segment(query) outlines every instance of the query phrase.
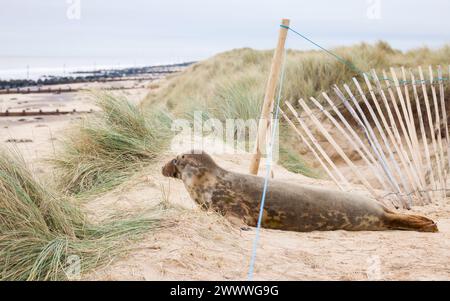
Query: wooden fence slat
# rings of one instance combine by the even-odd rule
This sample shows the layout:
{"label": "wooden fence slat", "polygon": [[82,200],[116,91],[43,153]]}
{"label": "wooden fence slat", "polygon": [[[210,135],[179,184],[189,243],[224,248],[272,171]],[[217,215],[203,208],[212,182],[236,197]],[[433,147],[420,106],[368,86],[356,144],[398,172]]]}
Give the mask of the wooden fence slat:
{"label": "wooden fence slat", "polygon": [[[402,65],[401,69],[402,71],[404,91],[406,100],[407,109],[411,125],[412,126],[410,130],[411,138],[414,147],[416,151],[416,155],[418,162],[418,166],[417,166],[419,174],[423,187],[427,186],[424,170],[424,164],[423,166],[422,156],[420,152],[420,146],[418,138],[414,120],[415,120],[413,112],[413,108],[411,104],[411,100],[407,82],[408,81],[405,68]],[[429,192],[426,196],[430,197]],[[430,201],[431,203],[431,198]]]}
{"label": "wooden fence slat", "polygon": [[[410,139],[409,134],[405,126],[403,118],[398,106],[395,95],[391,87],[391,86],[386,73],[383,69],[383,75],[385,80],[385,84],[387,88],[390,98],[393,104],[394,111],[399,121],[400,126],[403,133],[403,137],[406,142],[409,152],[405,149],[402,137],[399,132],[397,126],[394,127],[394,133],[400,145],[400,149],[403,151],[405,158],[406,164],[408,167],[407,172],[409,171],[411,177],[413,181],[411,183],[415,190],[415,192],[418,196],[420,200],[420,191],[424,190],[420,182],[418,172],[413,163],[414,151]],[[392,119],[390,122],[395,124],[395,119]],[[411,154],[411,159],[409,157]]]}
{"label": "wooden fence slat", "polygon": [[[422,191],[424,186],[419,171],[420,169],[418,149],[414,143],[413,134],[413,127],[414,129],[413,119],[410,119],[410,115],[408,112],[401,88],[395,70],[391,66],[390,70],[394,81],[394,85],[396,89],[403,115],[406,125],[406,129],[403,125],[404,136],[406,131],[407,136],[409,143],[410,141],[409,148],[411,154],[412,162],[414,165],[417,172],[417,176],[420,181],[420,187]],[[403,121],[400,114],[399,118]],[[398,112],[398,107],[397,110]]]}
{"label": "wooden fence slat", "polygon": [[[368,159],[366,155],[361,150],[355,141],[353,137],[353,140],[348,134],[330,113],[326,110],[323,107],[315,98],[311,97],[309,98],[317,108],[323,112],[326,117],[330,120],[337,129],[349,143],[352,147],[360,156],[376,176],[378,181],[382,185],[385,190],[389,190],[382,176],[381,177],[376,165]],[[360,140],[359,136],[356,137]],[[373,161],[375,159],[372,157]]]}
{"label": "wooden fence slat", "polygon": [[[431,66],[429,66],[430,84],[431,89],[432,93],[433,103],[435,116],[436,128],[435,134],[437,135],[437,142],[438,150],[435,155],[438,156],[440,164],[438,164],[438,168],[437,173],[441,184],[440,186],[442,189],[446,187],[445,179],[443,171],[444,170],[445,160],[443,152],[443,148],[441,134],[441,127],[439,109],[437,98],[436,90],[434,84],[435,83],[433,71]],[[441,190],[440,193],[442,195],[442,199],[446,199],[446,194],[445,190]]]}
{"label": "wooden fence slat", "polygon": [[312,145],[309,142],[290,119],[288,117],[281,108],[279,110],[283,117],[294,130],[300,138],[306,145],[311,151],[316,159],[317,159],[327,174],[331,179],[339,188],[340,190],[345,191],[343,187],[337,180],[329,169],[327,165],[323,161]]}
{"label": "wooden fence slat", "polygon": [[[450,142],[449,131],[448,126],[446,109],[444,92],[443,79],[442,69],[441,66],[438,66],[438,72],[439,84],[440,96],[441,110],[443,113],[443,117],[445,132],[447,147],[447,161],[448,159],[447,172],[446,174],[447,176],[450,170]],[[449,71],[449,75],[450,77],[450,73]],[[450,67],[449,70],[450,72]]]}
{"label": "wooden fence slat", "polygon": [[333,169],[341,181],[345,184],[346,188],[346,189],[350,189],[351,186],[349,182],[341,172],[323,149],[315,138],[310,131],[307,125],[306,124],[298,114],[297,112],[290,103],[291,102],[286,101],[287,106],[295,117],[308,137],[312,142],[317,149],[327,162]]}
{"label": "wooden fence slat", "polygon": [[[408,178],[408,181],[404,181],[408,184],[409,191],[404,191],[408,195],[417,191],[417,187],[415,184],[414,176],[412,174],[411,167],[409,163],[409,159],[405,150],[404,149],[402,141],[396,125],[395,119],[390,108],[389,103],[376,73],[375,70],[372,70],[372,76],[374,79],[377,89],[380,94],[387,112],[390,122],[390,126],[387,122],[384,116],[384,114],[380,108],[379,114],[383,121],[384,125],[392,144],[394,147],[399,157],[401,163],[403,167],[404,172]],[[399,176],[402,176],[402,172]]]}
{"label": "wooden fence slat", "polygon": [[[427,163],[427,170],[430,175],[430,184],[427,188],[428,190],[432,190],[436,187],[434,175],[431,161],[431,157],[429,149],[426,131],[423,119],[423,116],[418,93],[417,86],[421,84],[416,84],[416,80],[414,74],[410,69],[410,76],[413,83],[413,91],[416,102],[416,104],[421,133],[423,146],[425,151],[425,159]],[[435,197],[436,195],[435,191],[430,193]]]}
{"label": "wooden fence slat", "polygon": [[358,171],[358,169],[348,157],[345,153],[332,137],[329,133],[317,119],[307,105],[303,99],[299,99],[299,103],[319,130],[333,147],[339,155],[340,155],[350,168],[354,174],[354,175],[369,191],[375,198],[380,199],[380,197],[369,183],[365,177]]}
{"label": "wooden fence slat", "polygon": [[360,126],[363,130],[369,143],[379,160],[378,163],[382,170],[383,170],[387,180],[391,184],[393,189],[397,194],[397,196],[400,200],[401,204],[409,208],[412,202],[408,203],[402,198],[400,189],[388,166],[387,161],[384,155],[383,150],[375,134],[370,123],[366,117],[357,100],[351,91],[348,85],[344,84],[344,88],[352,101],[360,116],[356,113],[351,105],[347,101],[343,94],[337,86],[333,87],[336,93],[350,112],[354,119],[358,122]]}
{"label": "wooden fence slat", "polygon": [[[367,100],[366,105],[370,112],[382,139],[387,152],[389,156],[391,165],[391,169],[395,170],[396,174],[394,174],[398,179],[401,183],[403,187],[404,194],[408,195],[412,190],[409,184],[403,176],[400,166],[395,158],[394,153],[391,147],[389,140],[393,141],[393,136],[383,112],[367,75],[365,73],[363,76],[376,109],[378,114],[382,122],[381,125],[377,115],[368,101]],[[396,148],[395,142],[391,145]],[[360,93],[363,93],[361,88],[359,87]],[[388,136],[386,136],[385,129],[386,131]],[[360,86],[358,82],[357,87]]]}
{"label": "wooden fence slat", "polygon": [[[389,156],[390,160],[387,159],[381,146],[379,147],[380,155],[386,164],[387,166],[388,172],[390,172],[392,180],[395,184],[397,186],[397,190],[401,191],[400,188],[399,181],[402,183],[404,191],[409,191],[408,186],[406,183],[396,159],[395,158],[388,139],[384,130],[372,106],[369,102],[356,78],[352,78],[365,104],[368,109],[370,114],[381,137],[383,143]],[[368,86],[371,97],[379,113],[381,110],[377,98],[373,91],[370,83],[367,76],[364,73],[364,78]],[[402,195],[399,195],[403,204],[407,202],[402,199]],[[409,195],[408,197],[410,203],[412,202]],[[396,174],[393,171],[395,170]],[[402,194],[405,195],[405,192]]]}
{"label": "wooden fence slat", "polygon": [[[434,134],[435,133],[431,111],[429,100],[425,83],[425,81],[422,69],[419,65],[419,73],[420,79],[422,83],[421,85],[422,87],[422,92],[424,96],[426,109],[428,120],[428,125],[429,127],[432,144],[435,159],[436,163],[438,169],[440,169],[440,160],[438,154],[437,146],[436,141]],[[434,189],[437,190],[441,189],[441,188],[435,181],[435,184]],[[433,167],[430,172],[434,174],[435,169]],[[438,178],[439,182],[442,184],[442,180]]]}

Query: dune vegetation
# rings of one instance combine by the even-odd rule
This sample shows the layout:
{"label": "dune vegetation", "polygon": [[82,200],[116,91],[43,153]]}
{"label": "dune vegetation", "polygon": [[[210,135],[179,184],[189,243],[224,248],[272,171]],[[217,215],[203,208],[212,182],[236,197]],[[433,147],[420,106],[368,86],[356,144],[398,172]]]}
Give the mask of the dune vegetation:
{"label": "dune vegetation", "polygon": [[[250,49],[236,49],[193,65],[183,72],[171,76],[147,96],[141,105],[134,105],[124,99],[105,94],[95,95],[100,112],[88,116],[79,123],[69,129],[55,156],[50,160],[55,170],[56,185],[39,182],[27,168],[20,156],[13,151],[0,149],[0,280],[30,280],[71,279],[67,271],[71,268],[69,259],[74,255],[80,258],[82,272],[102,265],[116,256],[128,250],[130,241],[151,230],[164,226],[163,219],[167,206],[156,206],[138,216],[126,217],[113,217],[98,224],[89,221],[73,197],[86,197],[110,190],[143,169],[147,165],[157,162],[159,156],[168,149],[172,137],[171,124],[173,118],[192,118],[193,110],[202,111],[206,117],[213,117],[223,121],[227,119],[258,119],[272,55],[272,51],[258,51]],[[349,82],[353,76],[358,76],[354,70],[322,52],[289,50],[286,62],[286,74],[282,94],[283,100],[294,101],[302,97],[318,96],[320,92],[329,90],[332,85]],[[385,68],[402,66],[409,67],[446,64],[450,54],[450,46],[435,50],[425,48],[404,52],[393,49],[386,43],[380,42],[374,45],[362,44],[351,47],[343,47],[333,50],[360,69],[366,71],[373,67],[379,71]],[[285,124],[281,123],[280,163],[289,170],[312,177],[322,176],[305,161],[298,151],[296,139]]]}
{"label": "dune vegetation", "polygon": [[[239,106],[247,109],[246,105],[252,105],[258,99],[258,103],[262,102],[260,98],[264,95],[265,84],[269,73],[272,51],[262,51],[246,48],[233,50],[219,54],[209,59],[196,63],[180,74],[172,75],[162,87],[154,92],[149,93],[143,103],[147,105],[164,102],[171,111],[179,114],[194,106],[208,108],[213,112],[219,110],[221,103],[224,99],[234,103],[238,99],[241,104],[227,104],[229,110],[225,114],[231,113]],[[347,65],[322,51],[305,51],[287,50],[285,78],[283,85],[283,99],[293,101],[302,97],[317,96],[323,91],[328,91],[332,85],[337,84],[349,83],[352,77],[360,76],[348,65],[352,65],[365,72],[373,68],[378,71],[392,67],[399,67],[412,68],[418,66],[426,67],[430,65],[435,66],[440,64],[447,65],[450,52],[450,44],[434,51],[426,47],[404,52],[391,48],[385,41],[372,45],[364,43],[353,46],[336,48],[332,50],[347,61]]]}
{"label": "dune vegetation", "polygon": [[[128,250],[130,241],[138,238],[144,233],[162,226],[161,218],[166,210],[162,206],[158,206],[138,216],[131,217],[111,218],[99,224],[90,223],[74,201],[50,189],[48,183],[40,183],[27,168],[23,160],[17,152],[1,148],[0,153],[0,280],[53,280],[78,279],[77,271],[83,273],[108,262],[117,255],[121,255]],[[74,258],[79,259],[79,266],[72,264],[77,264]]]}
{"label": "dune vegetation", "polygon": [[171,136],[171,119],[169,115],[158,109],[145,112],[140,108],[124,99],[105,94],[96,95],[97,104],[101,110],[96,116],[89,116],[69,130],[63,142],[60,152],[51,160],[56,169],[59,189],[70,194],[81,195],[91,194],[109,190],[140,170],[145,166],[156,160],[159,154],[163,153],[169,144]]}
{"label": "dune vegetation", "polygon": [[[223,120],[229,118],[258,119],[272,56],[272,51],[259,51],[247,48],[234,50],[219,54],[207,60],[196,63],[180,74],[172,75],[156,92],[150,92],[143,102],[144,107],[165,104],[166,108],[177,117],[186,117],[186,112],[203,111],[205,115]],[[426,47],[405,52],[393,49],[387,42],[379,42],[373,45],[363,43],[358,45],[333,49],[335,53],[346,60],[349,64],[344,64],[322,51],[306,51],[288,50],[286,61],[285,79],[283,84],[282,99],[295,103],[300,98],[318,97],[322,91],[329,91],[333,84],[351,83],[352,77],[363,79],[351,65],[367,73],[372,67],[378,73],[390,67],[399,67],[412,68],[420,65],[424,67],[435,66],[441,64],[446,65],[450,56],[450,46],[446,46],[436,50],[432,50]],[[308,175],[316,174],[303,161],[294,145],[296,141],[285,139],[291,135],[284,135],[282,144],[284,148],[280,153],[280,163],[290,170]]]}

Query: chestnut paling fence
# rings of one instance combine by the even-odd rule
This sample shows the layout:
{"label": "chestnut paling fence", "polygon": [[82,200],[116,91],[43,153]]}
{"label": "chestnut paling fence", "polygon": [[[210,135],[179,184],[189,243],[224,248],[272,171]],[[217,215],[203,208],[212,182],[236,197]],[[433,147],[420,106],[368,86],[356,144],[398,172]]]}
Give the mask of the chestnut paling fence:
{"label": "chestnut paling fence", "polygon": [[[281,115],[315,157],[329,177],[343,191],[352,190],[352,184],[360,183],[371,193],[374,198],[383,203],[390,201],[396,207],[410,208],[411,206],[445,201],[447,190],[446,186],[450,165],[450,143],[446,108],[448,105],[445,93],[450,76],[450,65],[445,78],[441,65],[435,71],[431,66],[424,72],[420,66],[415,70],[407,70],[402,67],[399,78],[394,68],[390,68],[390,78],[384,69],[380,78],[374,69],[369,73],[363,72],[352,63],[320,45],[289,26],[290,20],[282,19],[277,47],[274,54],[261,115],[256,150],[250,165],[250,172],[256,175],[261,157],[261,144],[267,140],[266,172],[262,194],[259,213],[249,266],[248,279],[252,281],[267,189],[274,143],[274,135]],[[284,46],[288,30],[312,44],[342,63],[355,72],[352,85],[334,86],[332,96],[322,92],[323,102],[311,97],[308,102],[302,99],[295,103],[285,102],[285,107],[281,108],[286,52]],[[375,177],[376,183],[369,180],[355,163],[355,152]],[[352,171],[352,177],[346,177],[337,166],[333,158],[336,153]],[[278,96],[274,95],[277,79],[279,77]],[[331,125],[336,130],[330,131],[325,125]]]}
{"label": "chestnut paling fence", "polygon": [[[444,77],[442,67],[438,65],[435,70],[430,66],[425,71],[420,67],[415,70],[400,69],[400,78],[394,68],[390,68],[390,78],[385,70],[380,78],[373,69],[370,74],[362,73],[363,83],[353,77],[353,85],[333,86],[334,96],[322,92],[323,102],[311,97],[308,102],[301,98],[297,104],[286,102],[281,114],[318,161],[331,180],[343,191],[350,191],[352,182],[361,184],[378,200],[385,203],[388,198],[398,207],[409,208],[413,205],[419,205],[446,200],[447,184],[450,165],[450,143],[447,116],[448,97],[445,93],[448,77]],[[352,176],[345,177],[330,157],[337,153],[351,171]],[[370,181],[354,162],[355,152],[375,177],[375,181]],[[327,123],[334,127],[331,131],[326,128]],[[317,133],[323,138],[321,143],[317,138]]]}

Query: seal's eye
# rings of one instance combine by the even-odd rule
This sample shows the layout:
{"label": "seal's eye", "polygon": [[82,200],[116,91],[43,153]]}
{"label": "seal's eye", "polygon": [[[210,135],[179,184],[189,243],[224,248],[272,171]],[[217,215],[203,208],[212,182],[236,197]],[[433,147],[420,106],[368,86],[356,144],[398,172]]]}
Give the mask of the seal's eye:
{"label": "seal's eye", "polygon": [[182,155],[182,159],[186,158],[184,157],[186,156]]}
{"label": "seal's eye", "polygon": [[177,164],[177,159],[173,159],[172,162],[172,164]]}

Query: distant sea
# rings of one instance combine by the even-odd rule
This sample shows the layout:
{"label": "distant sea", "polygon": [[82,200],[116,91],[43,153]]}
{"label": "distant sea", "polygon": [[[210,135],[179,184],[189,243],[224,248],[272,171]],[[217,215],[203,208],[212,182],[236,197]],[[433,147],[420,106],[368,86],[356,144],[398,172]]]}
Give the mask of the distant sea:
{"label": "distant sea", "polygon": [[183,63],[176,61],[159,62],[148,60],[141,60],[101,58],[53,57],[0,57],[0,80],[21,79],[25,79],[36,80],[45,76],[77,76],[71,72],[82,71],[95,71],[105,69],[115,69],[150,66],[177,63]]}
{"label": "distant sea", "polygon": [[[0,55],[0,80],[15,79],[25,79],[36,80],[45,75],[52,76],[70,76],[70,73],[76,71],[96,71],[102,69],[115,69],[184,63],[185,62],[202,60],[220,52],[242,47],[246,45],[246,41],[236,41],[236,45],[226,46],[221,44],[213,47],[201,47],[201,46],[182,48],[178,49],[175,47],[165,51],[158,50],[150,51],[143,57],[132,58],[126,53],[122,57],[106,56],[87,57],[53,56],[4,56]],[[398,38],[388,36],[385,40],[394,48],[405,51],[416,48],[425,46],[435,49],[450,44],[443,42],[445,40],[432,37],[420,36],[416,38]],[[380,39],[367,37],[351,36],[347,37],[343,36],[339,38],[326,36],[319,36],[310,35],[318,43],[326,48],[331,49],[340,45],[353,45],[362,41],[369,43],[375,43]],[[287,47],[300,50],[309,50],[318,48],[292,35],[287,43]],[[248,46],[256,49],[270,49],[274,42],[271,40],[266,43],[260,43],[263,47]]]}

